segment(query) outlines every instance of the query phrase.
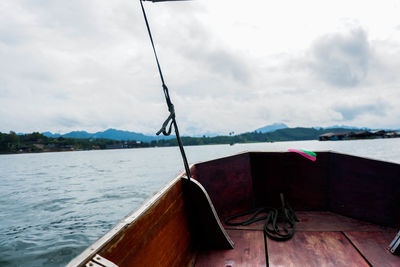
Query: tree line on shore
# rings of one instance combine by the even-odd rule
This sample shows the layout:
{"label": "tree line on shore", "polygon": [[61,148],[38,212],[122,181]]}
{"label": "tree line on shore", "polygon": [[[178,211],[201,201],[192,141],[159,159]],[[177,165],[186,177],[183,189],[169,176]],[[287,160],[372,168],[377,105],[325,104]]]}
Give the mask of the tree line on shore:
{"label": "tree line on shore", "polygon": [[[93,138],[83,139],[58,137],[58,138],[47,137],[42,134],[37,132],[21,135],[11,131],[8,133],[0,133],[0,153],[19,153],[42,152],[70,151],[83,150],[106,149],[140,148],[147,147],[156,147],[177,146],[176,139],[167,139],[154,140],[150,142],[143,142],[132,140],[115,140],[99,138]],[[272,132],[264,133],[255,131],[236,135],[208,137],[207,136],[197,137],[182,136],[183,144],[188,146],[195,145],[226,144],[262,142],[290,141],[307,140],[317,140],[319,135],[329,132],[339,132],[348,131],[349,129],[338,128],[332,129],[322,129],[298,127],[296,128],[290,128],[280,129]]]}
{"label": "tree line on shore", "polygon": [[42,152],[72,151],[81,150],[92,150],[97,149],[139,147],[148,147],[149,143],[144,143],[132,141],[122,141],[107,139],[81,139],[60,137],[56,138],[47,137],[40,133],[36,132],[28,134],[19,135],[12,131],[9,133],[0,133],[0,153],[19,153]]}

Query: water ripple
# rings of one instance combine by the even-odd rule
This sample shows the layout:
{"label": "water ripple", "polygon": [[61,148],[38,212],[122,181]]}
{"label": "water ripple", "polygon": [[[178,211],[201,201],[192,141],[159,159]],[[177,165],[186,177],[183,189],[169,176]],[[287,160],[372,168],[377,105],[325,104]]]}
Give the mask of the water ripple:
{"label": "water ripple", "polygon": [[[0,266],[63,266],[106,232],[116,223],[138,207],[156,191],[178,173],[182,168],[178,148],[150,148],[109,151],[88,151],[11,155],[0,155]],[[331,150],[397,162],[400,162],[400,139],[372,140],[337,142],[324,142],[312,141],[247,144],[187,147],[187,155],[191,163],[234,154],[245,150],[284,151],[290,148],[302,148],[310,150]]]}

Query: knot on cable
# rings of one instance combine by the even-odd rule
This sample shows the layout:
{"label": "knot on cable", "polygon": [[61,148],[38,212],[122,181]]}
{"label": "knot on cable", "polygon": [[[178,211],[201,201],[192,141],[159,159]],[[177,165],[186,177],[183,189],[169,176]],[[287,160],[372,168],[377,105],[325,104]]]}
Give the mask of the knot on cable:
{"label": "knot on cable", "polygon": [[[164,122],[161,128],[156,134],[156,135],[160,135],[158,134],[163,133],[164,136],[168,136],[170,135],[172,130],[172,126],[175,120],[175,111],[174,106],[171,101],[169,95],[168,89],[164,82],[163,83],[162,85],[165,96],[170,114],[166,120]],[[168,125],[168,123],[169,124],[169,128]],[[168,130],[167,129],[168,126]]]}
{"label": "knot on cable", "polygon": [[[172,128],[173,123],[175,119],[175,113],[173,104],[172,103],[169,107],[169,110],[170,114],[167,119],[166,119],[162,125],[161,129],[156,133],[156,135],[160,135],[162,132],[164,136],[168,136],[171,134]],[[168,131],[167,129],[168,127]]]}

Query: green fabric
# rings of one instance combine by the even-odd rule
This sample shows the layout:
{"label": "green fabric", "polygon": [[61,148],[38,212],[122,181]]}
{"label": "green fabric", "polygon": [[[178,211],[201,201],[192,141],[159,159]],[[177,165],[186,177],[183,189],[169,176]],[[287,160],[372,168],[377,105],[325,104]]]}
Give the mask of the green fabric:
{"label": "green fabric", "polygon": [[301,151],[313,157],[316,157],[318,155],[316,153],[309,151],[301,149],[298,149]]}

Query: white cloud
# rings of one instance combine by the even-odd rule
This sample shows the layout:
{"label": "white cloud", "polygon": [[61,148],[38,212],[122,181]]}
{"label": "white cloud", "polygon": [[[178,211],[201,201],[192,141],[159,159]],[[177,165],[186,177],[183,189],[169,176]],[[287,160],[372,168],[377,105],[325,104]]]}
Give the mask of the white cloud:
{"label": "white cloud", "polygon": [[[177,110],[178,122],[184,134],[221,133],[250,131],[273,122],[284,122],[291,126],[326,126],[339,123],[351,123],[356,126],[377,127],[400,127],[400,111],[396,102],[400,97],[399,78],[396,70],[400,69],[400,38],[398,32],[398,16],[400,8],[396,0],[383,3],[337,1],[331,4],[318,1],[304,1],[297,3],[282,1],[275,3],[258,0],[247,3],[240,1],[203,1],[145,4],[164,74]],[[168,114],[151,48],[138,1],[54,1],[5,0],[0,3],[0,131],[7,132],[13,130],[18,132],[87,130],[92,131],[116,128],[147,133],[155,133]]]}
{"label": "white cloud", "polygon": [[349,35],[335,34],[328,35],[318,39],[313,46],[311,58],[312,57],[311,67],[320,79],[331,85],[339,87],[355,87],[366,78],[368,71],[369,59],[370,57],[369,46],[366,34],[364,30],[359,28],[350,31]]}

